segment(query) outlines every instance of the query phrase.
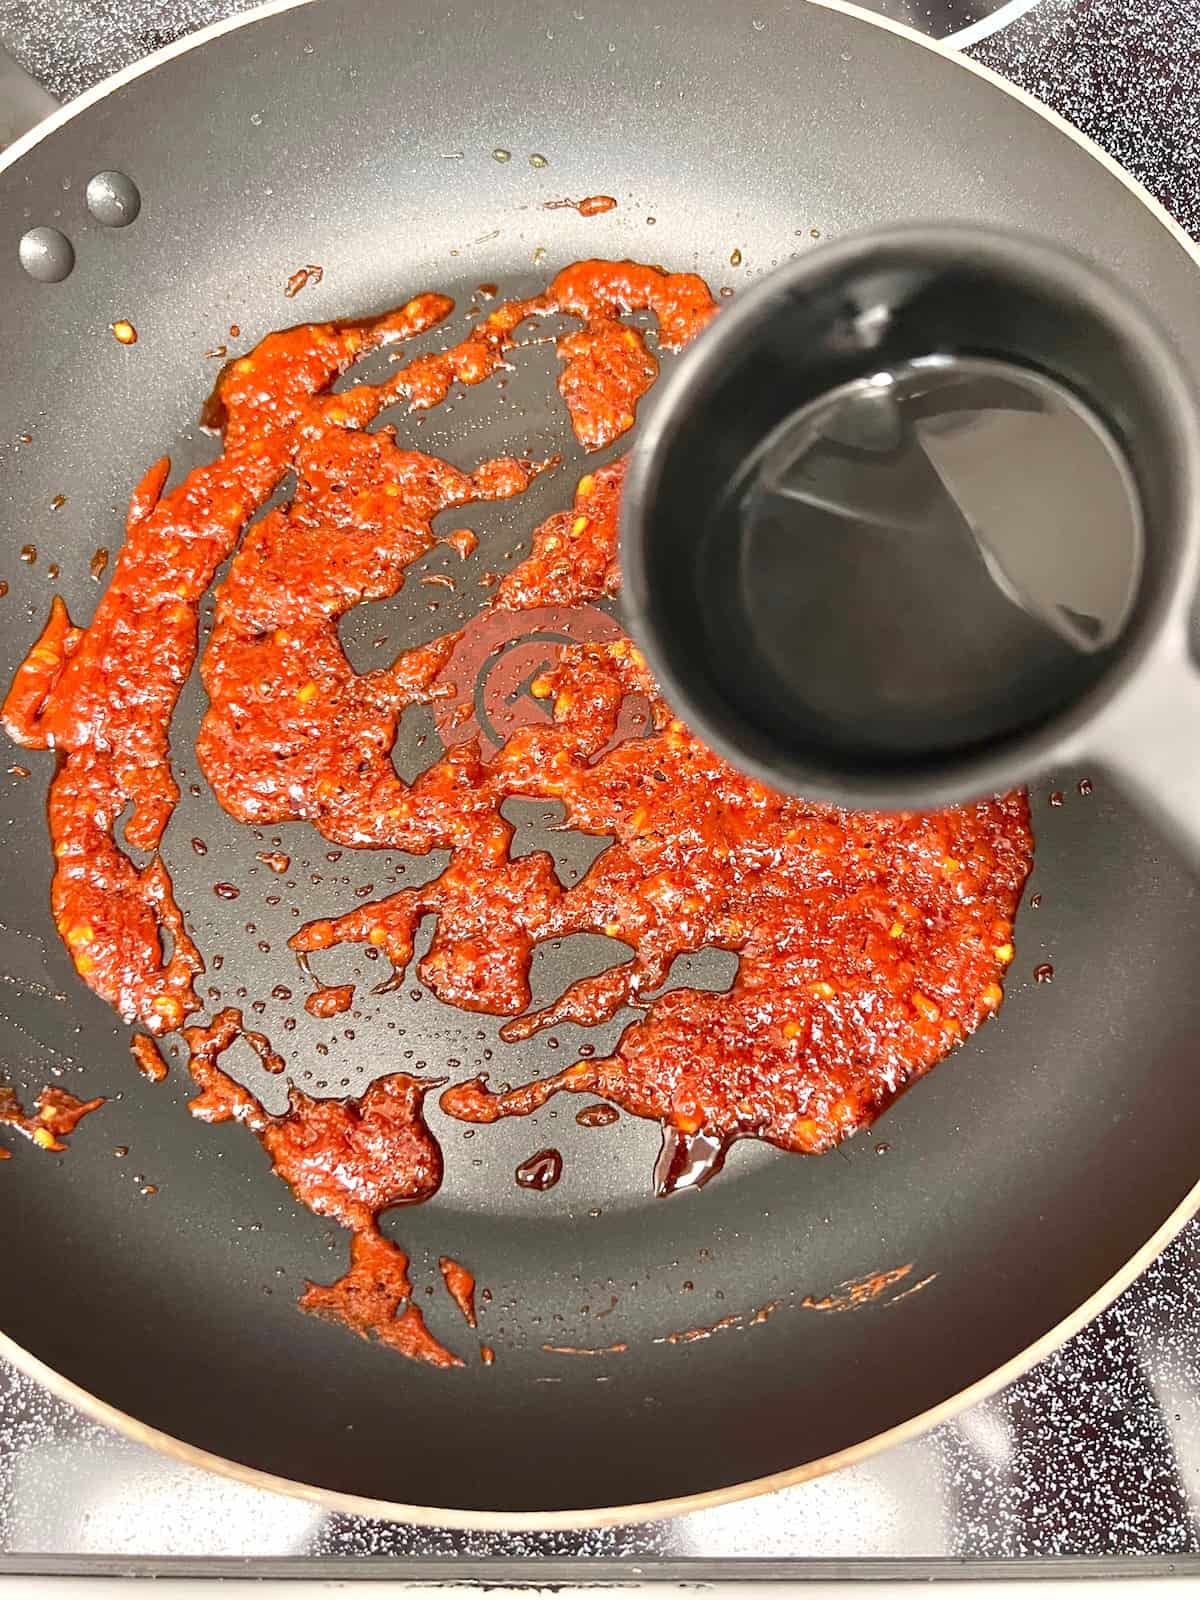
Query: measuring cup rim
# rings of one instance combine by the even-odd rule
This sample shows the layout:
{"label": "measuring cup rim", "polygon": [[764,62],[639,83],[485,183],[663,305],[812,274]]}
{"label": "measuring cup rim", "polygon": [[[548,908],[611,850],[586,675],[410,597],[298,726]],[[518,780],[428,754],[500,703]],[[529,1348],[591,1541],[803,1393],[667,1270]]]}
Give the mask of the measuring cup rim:
{"label": "measuring cup rim", "polygon": [[[1090,736],[1109,706],[1136,688],[1136,679],[1160,654],[1186,652],[1187,617],[1200,561],[1200,394],[1194,374],[1184,366],[1150,309],[1106,270],[1066,246],[1029,233],[955,220],[871,227],[822,244],[765,275],[709,324],[645,401],[622,492],[619,533],[623,613],[669,703],[695,734],[731,764],[774,787],[850,807],[907,810],[942,805],[1011,788],[1058,761],[1096,752]],[[1109,668],[1080,697],[1040,725],[1002,738],[986,748],[874,771],[814,762],[788,748],[729,703],[702,705],[685,671],[680,672],[659,635],[649,560],[661,475],[667,456],[701,400],[749,332],[806,291],[865,265],[981,266],[1082,304],[1100,325],[1122,335],[1161,397],[1157,420],[1178,482],[1172,526],[1144,529],[1147,546],[1154,540],[1159,568],[1151,580],[1144,571],[1138,610]],[[1063,381],[1049,366],[1044,375]]]}

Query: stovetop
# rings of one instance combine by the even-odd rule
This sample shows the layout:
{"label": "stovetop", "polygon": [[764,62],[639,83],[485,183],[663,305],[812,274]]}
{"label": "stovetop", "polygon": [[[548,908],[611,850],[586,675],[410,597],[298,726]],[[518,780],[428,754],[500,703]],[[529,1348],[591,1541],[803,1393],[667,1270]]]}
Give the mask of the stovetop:
{"label": "stovetop", "polygon": [[[487,1535],[410,1527],[339,1515],[191,1469],[92,1423],[12,1369],[0,1364],[0,1571],[295,1574],[543,1581],[649,1578],[971,1573],[995,1562],[1024,1562],[1023,1571],[1087,1572],[1200,1570],[1200,1223],[1193,1223],[1117,1303],[1057,1353],[1009,1389],[922,1438],[832,1476],[758,1499],[665,1522],[582,1533]],[[973,56],[1046,101],[1110,151],[1160,198],[1188,230],[1200,235],[1200,13],[1188,0],[876,0],[876,9],[968,48]],[[0,0],[0,39],[55,94],[67,99],[116,69],[208,22],[249,9],[245,0]]]}

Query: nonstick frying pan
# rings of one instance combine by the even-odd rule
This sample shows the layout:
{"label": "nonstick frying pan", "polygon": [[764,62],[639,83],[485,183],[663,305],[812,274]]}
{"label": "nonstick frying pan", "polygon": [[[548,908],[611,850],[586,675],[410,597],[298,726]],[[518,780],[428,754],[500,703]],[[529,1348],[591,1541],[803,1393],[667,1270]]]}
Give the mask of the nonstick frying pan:
{"label": "nonstick frying pan", "polygon": [[[476,1132],[432,1114],[448,1173],[437,1199],[385,1221],[412,1252],[419,1304],[452,1345],[465,1333],[436,1280],[439,1253],[465,1261],[489,1290],[480,1328],[498,1360],[449,1374],[419,1368],[297,1313],[298,1287],[342,1270],[346,1235],[296,1207],[245,1130],[196,1124],[182,1068],[154,1087],[134,1073],[124,1026],[77,981],[49,920],[44,758],[16,756],[34,775],[3,775],[0,1034],[6,1076],[27,1093],[47,1081],[110,1098],[60,1159],[23,1147],[6,1167],[0,1350],[90,1411],[198,1463],[361,1511],[478,1526],[612,1521],[744,1495],[827,1470],[924,1426],[1013,1377],[1118,1293],[1196,1206],[1200,903],[1191,879],[1099,771],[1056,774],[1032,796],[1039,851],[1003,1013],[860,1139],[809,1161],[744,1142],[708,1189],[658,1202],[649,1191],[658,1130],[633,1120],[585,1131],[564,1106]],[[910,217],[961,217],[1035,229],[1105,263],[1155,307],[1184,357],[1200,367],[1195,266],[1182,233],[1119,169],[1038,106],[944,51],[850,7],[768,0],[752,10],[658,0],[397,7],[388,0],[328,0],[266,9],[111,81],[15,147],[0,170],[4,581],[0,677],[9,678],[56,588],[81,620],[94,606],[93,551],[115,545],[131,485],[163,450],[181,473],[215,448],[195,424],[220,342],[239,348],[289,320],[369,313],[436,286],[466,302],[482,280],[523,293],[586,254],[660,261],[730,286],[849,227]],[[296,921],[436,866],[367,852],[334,862],[306,828],[280,830],[298,887],[273,908],[259,842],[199,793],[192,744],[202,699],[189,685],[172,736],[184,797],[165,844],[178,891],[225,1000],[265,995],[293,974],[283,944]],[[381,1072],[462,1063],[516,1083],[564,1063],[583,1037],[567,1026],[520,1048],[500,1045],[495,1021],[443,1008],[413,980],[357,1022],[353,1041],[303,1013],[287,1044],[295,1081],[315,1093],[357,1092]],[[480,389],[429,416],[413,437],[465,464],[501,450],[563,448],[548,347],[523,351],[503,397]],[[410,581],[396,601],[353,612],[343,635],[360,668],[382,634],[393,650],[468,617],[483,589],[435,590]],[[568,492],[581,460],[573,453],[520,500],[476,514],[478,572],[502,565]],[[585,868],[598,842],[546,830],[552,811],[514,807],[519,849],[547,844],[567,878]],[[18,239],[39,224],[62,230],[76,259],[62,282],[37,282],[19,265]],[[88,212],[87,182],[101,170],[127,174],[141,194],[136,222],[115,228]],[[611,958],[577,938],[538,956],[534,997]],[[563,1181],[546,1194],[516,1188],[514,1166],[543,1144],[564,1152]],[[891,1291],[839,1313],[838,1285],[911,1264]],[[404,773],[427,763],[430,730],[404,724],[396,755]],[[704,953],[672,981],[725,984],[729,959]],[[589,219],[543,202],[602,191],[618,209]],[[238,1073],[276,1109],[284,1088],[239,1060]],[[282,287],[307,262],[325,269],[294,306]],[[511,694],[482,682],[481,711],[514,715]],[[546,1352],[546,1344],[627,1348],[590,1359]],[[260,1025],[277,1036],[288,1003],[269,1001]],[[668,1335],[733,1319],[707,1337],[671,1342]],[[109,324],[127,317],[138,343],[119,346]],[[236,903],[213,895],[220,879],[242,885]],[[533,657],[553,640],[505,642]]]}

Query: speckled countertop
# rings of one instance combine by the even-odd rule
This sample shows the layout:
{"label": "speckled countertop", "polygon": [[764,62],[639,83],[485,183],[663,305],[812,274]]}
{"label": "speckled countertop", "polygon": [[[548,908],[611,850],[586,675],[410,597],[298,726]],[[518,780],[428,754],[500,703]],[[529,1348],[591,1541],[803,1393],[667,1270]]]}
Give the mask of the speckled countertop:
{"label": "speckled countertop", "polygon": [[[383,1558],[390,1576],[552,1580],[644,1576],[807,1576],[849,1571],[969,1571],[974,1563],[1090,1557],[1073,1571],[1186,1570],[1200,1554],[1200,1224],[1193,1224],[1110,1310],[1017,1385],[928,1436],[829,1478],[746,1503],[665,1523],[579,1534],[485,1536],[407,1527],[344,1517],[191,1470],[93,1424],[9,1368],[0,1365],[0,1571],[302,1573],[317,1576],[375,1575]],[[1108,149],[1158,196],[1194,235],[1200,230],[1200,10],[1189,0],[1044,0],[970,48],[975,57],[1044,99]],[[212,20],[250,8],[241,0],[0,0],[0,40],[57,95],[68,98],[114,70]],[[877,0],[877,7],[940,36],[980,28],[993,0]]]}

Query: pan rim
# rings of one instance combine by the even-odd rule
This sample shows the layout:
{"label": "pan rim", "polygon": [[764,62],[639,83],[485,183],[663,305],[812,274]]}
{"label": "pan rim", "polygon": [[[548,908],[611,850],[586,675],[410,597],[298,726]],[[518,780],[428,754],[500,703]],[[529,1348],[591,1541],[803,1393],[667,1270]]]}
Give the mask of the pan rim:
{"label": "pan rim", "polygon": [[[1144,1272],[1200,1208],[1199,1180],[1144,1245],[1069,1315],[992,1372],[922,1413],[844,1449],[775,1473],[718,1488],[666,1499],[617,1506],[534,1512],[497,1512],[408,1504],[356,1495],[294,1480],[210,1452],[145,1423],[64,1377],[0,1330],[0,1356],[92,1420],[195,1469],[212,1472],[251,1488],[306,1501],[327,1511],[376,1520],[489,1533],[586,1530],[657,1521],[710,1510],[799,1485],[865,1461],[891,1447],[917,1438],[1016,1381],[1099,1315]],[[809,0],[826,6],[830,0]]]}
{"label": "pan rim", "polygon": [[[1200,1208],[1199,1179],[1147,1241],[1074,1311],[987,1375],[908,1420],[841,1450],[765,1476],[678,1497],[626,1505],[539,1512],[495,1512],[414,1505],[345,1493],[286,1478],[207,1451],[143,1422],[66,1378],[0,1330],[0,1357],[94,1421],[197,1470],[210,1471],[249,1487],[306,1501],[324,1509],[367,1518],[484,1532],[570,1531],[610,1527],[698,1513],[798,1485],[868,1459],[890,1447],[914,1439],[1010,1385],[1100,1314],[1145,1270]],[[895,35],[957,65],[997,88],[1075,143],[1127,188],[1199,269],[1200,249],[1160,202],[1106,151],[1036,97],[958,51],[955,34],[939,41],[848,0],[805,0],[806,4],[842,14]],[[0,175],[59,128],[111,94],[162,65],[225,34],[314,2],[310,0],[268,0],[253,10],[210,24],[104,79],[45,119],[0,154]]]}

